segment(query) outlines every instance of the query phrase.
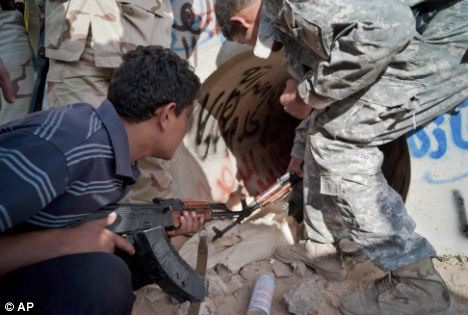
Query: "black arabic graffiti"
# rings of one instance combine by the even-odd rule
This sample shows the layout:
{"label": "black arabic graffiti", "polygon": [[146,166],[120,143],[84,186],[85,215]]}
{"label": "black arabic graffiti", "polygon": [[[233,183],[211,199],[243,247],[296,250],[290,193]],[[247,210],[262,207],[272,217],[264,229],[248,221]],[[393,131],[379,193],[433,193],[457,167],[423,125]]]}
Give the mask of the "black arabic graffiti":
{"label": "black arabic graffiti", "polygon": [[[267,106],[277,100],[284,86],[284,81],[274,86],[269,82],[264,79],[272,67],[268,65],[260,67],[253,67],[243,72],[239,81],[232,90],[224,90],[214,95],[208,92],[201,100],[201,105],[202,109],[197,118],[196,145],[199,149],[199,154],[202,159],[206,158],[211,147],[213,152],[216,152],[216,146],[221,136],[225,139],[227,146],[232,148],[246,139],[252,137],[261,132],[260,143],[265,146],[268,141],[266,137],[270,137],[269,130],[275,126],[271,126],[270,112],[267,110],[261,111],[267,113],[265,117],[260,117],[260,110],[263,106]],[[247,104],[248,109],[241,111],[236,110],[244,96],[251,93],[253,99],[258,100],[257,104]],[[214,117],[217,120],[218,128],[212,120],[210,123],[210,117]]]}
{"label": "black arabic graffiti", "polygon": [[[171,49],[177,52],[181,50],[185,51],[185,58],[188,59],[195,49],[200,35],[207,30],[209,26],[214,20],[212,16],[213,12],[213,6],[209,0],[205,0],[207,11],[200,14],[196,14],[193,9],[192,3],[184,3],[180,8],[179,13],[181,24],[174,23],[172,27],[173,29],[173,44],[171,45]],[[182,42],[182,49],[176,46],[177,41]]]}
{"label": "black arabic graffiti", "polygon": [[[180,9],[180,15],[181,25],[174,23],[173,25],[173,29],[183,32],[189,32],[195,35],[199,35],[206,30],[211,22],[211,9],[206,12],[207,17],[204,23],[203,22],[202,15],[198,15],[194,13],[192,3],[184,3]],[[207,8],[211,8],[209,0],[206,1]]]}
{"label": "black arabic graffiti", "polygon": [[457,215],[459,222],[459,229],[461,234],[468,238],[468,222],[467,213],[463,196],[462,195],[458,190],[454,190],[453,192],[453,196],[455,200]]}

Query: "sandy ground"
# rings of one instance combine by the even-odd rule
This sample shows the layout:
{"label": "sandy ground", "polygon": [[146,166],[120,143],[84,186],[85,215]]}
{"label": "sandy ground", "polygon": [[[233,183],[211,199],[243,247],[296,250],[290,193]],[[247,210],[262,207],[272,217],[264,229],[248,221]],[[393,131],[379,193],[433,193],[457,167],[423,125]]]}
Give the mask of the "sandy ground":
{"label": "sandy ground", "polygon": [[[302,265],[296,265],[295,271],[290,265],[285,265],[271,258],[253,262],[246,265],[237,272],[229,272],[223,265],[218,265],[207,271],[207,276],[210,282],[209,296],[201,306],[200,314],[218,314],[223,315],[246,314],[250,298],[257,276],[263,273],[271,273],[275,274],[276,285],[270,314],[340,314],[339,307],[341,298],[346,295],[371,286],[374,281],[385,274],[364,258],[365,257],[346,257],[345,262],[348,275],[346,280],[339,282],[329,282]],[[445,280],[450,290],[455,314],[468,314],[468,262],[466,257],[444,257],[440,260],[434,259],[434,264]],[[169,297],[162,292],[157,286],[147,286],[138,291],[133,315],[156,314],[187,314],[188,302],[180,305],[172,304]]]}
{"label": "sandy ground", "polygon": [[[345,267],[347,271],[347,278],[340,282],[329,282],[301,263],[291,265],[282,263],[272,257],[276,247],[297,241],[303,233],[302,226],[284,212],[280,203],[261,210],[242,224],[237,226],[216,242],[208,242],[209,256],[207,274],[209,285],[209,295],[201,305],[199,315],[231,315],[246,314],[256,279],[261,273],[274,274],[276,283],[270,314],[325,315],[338,315],[341,298],[349,294],[371,287],[376,280],[386,275],[363,256],[345,256]],[[445,280],[450,291],[455,315],[468,315],[468,257],[443,257],[433,260],[435,266]],[[133,315],[168,314],[186,315],[190,302],[177,305],[157,286],[153,285],[142,288],[136,292],[136,300]],[[195,236],[190,239],[181,237],[172,240],[172,243],[189,264],[195,267],[198,238]],[[210,240],[213,235],[210,224],[221,227],[229,222],[211,222],[206,226]]]}

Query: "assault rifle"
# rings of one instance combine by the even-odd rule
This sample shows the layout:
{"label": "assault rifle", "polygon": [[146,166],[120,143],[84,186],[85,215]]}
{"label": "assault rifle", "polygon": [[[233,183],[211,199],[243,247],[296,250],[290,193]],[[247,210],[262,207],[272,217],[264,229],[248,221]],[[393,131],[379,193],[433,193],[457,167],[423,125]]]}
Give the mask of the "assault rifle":
{"label": "assault rifle", "polygon": [[302,179],[293,173],[287,173],[277,179],[275,184],[271,186],[264,192],[257,196],[255,200],[247,206],[244,198],[242,201],[242,210],[236,212],[237,216],[236,220],[222,230],[220,230],[214,226],[213,228],[215,235],[212,240],[215,241],[220,238],[228,231],[238,224],[241,224],[243,220],[250,216],[256,210],[278,201],[285,199],[290,193],[294,185],[301,181]]}
{"label": "assault rifle", "polygon": [[210,203],[203,201],[183,201],[179,199],[154,199],[152,204],[111,204],[95,212],[72,224],[73,226],[108,216],[112,212],[117,212],[117,219],[108,229],[127,238],[135,246],[135,255],[131,256],[124,253],[117,254],[124,259],[132,273],[132,281],[135,290],[147,284],[156,283],[167,293],[180,302],[187,301],[201,301],[207,296],[208,283],[180,257],[175,249],[171,244],[165,232],[165,228],[177,228],[180,224],[180,217],[184,211],[195,211],[198,217],[203,217],[205,221],[217,219],[237,219],[221,231],[214,227],[215,236],[213,240],[220,238],[229,230],[237,224],[239,224],[256,210],[271,203],[286,197],[290,191],[293,184],[300,180],[295,176],[288,173],[279,178],[276,183],[258,197],[256,201],[247,206],[243,200],[243,209],[239,211],[230,211],[224,203]]}
{"label": "assault rifle", "polygon": [[166,228],[176,228],[180,225],[180,221],[183,211],[193,211],[206,220],[233,218],[236,213],[231,211],[223,203],[210,203],[202,201],[183,201],[179,199],[163,199],[155,198],[152,204],[111,204],[93,213],[74,223],[73,226],[105,217],[114,211],[117,215],[117,220],[107,228],[113,232],[124,236],[135,248],[135,254],[131,256],[122,252],[117,253],[127,264],[132,274],[132,282],[135,290],[147,284],[156,283],[167,293],[180,302],[188,300],[192,302],[201,301],[207,296],[208,283],[180,257],[168,238],[165,231]]}

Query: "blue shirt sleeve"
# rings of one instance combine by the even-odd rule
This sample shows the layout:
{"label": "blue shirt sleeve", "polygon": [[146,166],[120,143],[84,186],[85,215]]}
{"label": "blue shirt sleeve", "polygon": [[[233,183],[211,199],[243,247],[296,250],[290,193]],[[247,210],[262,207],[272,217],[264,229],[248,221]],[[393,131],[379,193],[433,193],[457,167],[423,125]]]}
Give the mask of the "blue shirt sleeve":
{"label": "blue shirt sleeve", "polygon": [[69,176],[65,159],[62,152],[57,149],[54,145],[25,131],[16,130],[12,132],[0,134],[0,232],[6,231],[12,227],[29,219],[37,212],[41,210],[65,190]]}

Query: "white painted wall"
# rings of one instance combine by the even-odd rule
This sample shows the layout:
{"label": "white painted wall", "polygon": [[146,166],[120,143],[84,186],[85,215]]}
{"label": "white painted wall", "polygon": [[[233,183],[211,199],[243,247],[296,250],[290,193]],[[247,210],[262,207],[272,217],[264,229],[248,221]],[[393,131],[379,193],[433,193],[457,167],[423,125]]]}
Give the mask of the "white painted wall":
{"label": "white painted wall", "polygon": [[468,212],[466,201],[468,201],[468,99],[457,107],[453,114],[443,114],[423,129],[407,137],[411,156],[411,181],[407,204],[408,210],[417,223],[417,231],[424,236],[435,246],[439,255],[448,254],[459,254],[468,255],[468,224],[467,220]]}
{"label": "white painted wall", "polygon": [[[233,56],[250,48],[234,43],[227,43],[216,27],[213,0],[172,0],[172,4],[175,20],[172,31],[172,40],[171,49],[184,58],[188,59],[202,83],[217,69],[218,65],[228,60]],[[198,148],[194,146],[195,129],[194,127],[184,141],[184,146],[179,149],[172,163],[173,193],[174,197],[189,198],[205,198],[223,202],[227,202],[231,194],[240,187],[240,182],[236,177],[237,169],[236,162],[232,155],[227,148],[223,140],[218,141],[216,152],[211,152],[208,159],[201,160]],[[200,109],[196,109],[192,117],[197,117]]]}

